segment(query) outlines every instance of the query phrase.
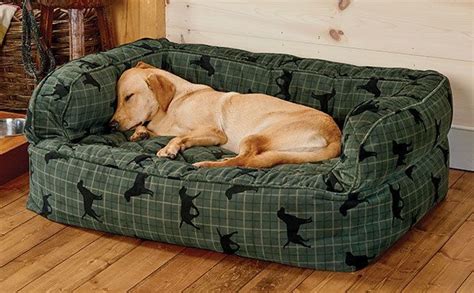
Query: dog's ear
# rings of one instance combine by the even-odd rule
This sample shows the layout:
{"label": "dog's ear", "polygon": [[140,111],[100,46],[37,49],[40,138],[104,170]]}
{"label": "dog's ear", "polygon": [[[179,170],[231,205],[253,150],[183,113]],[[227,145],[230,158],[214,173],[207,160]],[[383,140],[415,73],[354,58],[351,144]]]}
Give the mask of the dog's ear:
{"label": "dog's ear", "polygon": [[166,112],[170,103],[173,98],[175,94],[176,89],[173,83],[168,79],[156,73],[148,75],[148,76],[146,81],[149,87],[153,92],[161,108]]}
{"label": "dog's ear", "polygon": [[135,68],[146,69],[156,68],[154,67],[153,66],[142,61],[139,61],[135,66]]}

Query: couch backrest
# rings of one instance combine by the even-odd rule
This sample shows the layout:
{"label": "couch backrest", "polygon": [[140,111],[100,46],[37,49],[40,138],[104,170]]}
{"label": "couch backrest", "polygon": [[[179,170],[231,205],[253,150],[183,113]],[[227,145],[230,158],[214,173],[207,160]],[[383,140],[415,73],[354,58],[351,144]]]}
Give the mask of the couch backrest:
{"label": "couch backrest", "polygon": [[314,59],[303,58],[282,54],[256,53],[235,49],[193,44],[176,44],[164,39],[156,40],[144,39],[103,53],[90,55],[66,64],[45,78],[35,92],[31,102],[29,112],[42,113],[29,118],[27,133],[31,142],[35,142],[43,138],[62,136],[69,140],[78,139],[90,133],[101,133],[114,112],[115,90],[116,82],[123,71],[131,67],[141,60],[172,72],[192,82],[206,84],[223,91],[234,91],[244,93],[255,92],[264,93],[319,109],[332,115],[341,128],[348,113],[356,106],[365,101],[382,96],[389,96],[397,94],[426,72],[405,69],[362,67]]}

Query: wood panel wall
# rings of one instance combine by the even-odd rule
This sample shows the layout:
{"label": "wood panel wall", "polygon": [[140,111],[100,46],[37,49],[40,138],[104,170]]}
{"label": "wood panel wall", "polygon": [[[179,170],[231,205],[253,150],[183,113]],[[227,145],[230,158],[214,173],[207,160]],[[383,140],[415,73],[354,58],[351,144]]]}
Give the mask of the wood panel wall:
{"label": "wood panel wall", "polygon": [[438,1],[420,0],[356,0],[295,0],[291,1],[237,0],[216,0],[212,1],[198,0],[166,0],[166,35],[170,40],[178,42],[201,43],[233,47],[262,52],[282,52],[307,57],[311,57],[361,65],[400,67],[437,70],[450,78],[454,93],[455,116],[454,123],[456,127],[474,130],[474,55],[473,51],[474,27],[474,0],[442,0]]}
{"label": "wood panel wall", "polygon": [[119,44],[130,42],[145,37],[156,38],[165,37],[165,0],[108,0],[109,4],[109,9],[111,21],[114,27],[116,37]]}

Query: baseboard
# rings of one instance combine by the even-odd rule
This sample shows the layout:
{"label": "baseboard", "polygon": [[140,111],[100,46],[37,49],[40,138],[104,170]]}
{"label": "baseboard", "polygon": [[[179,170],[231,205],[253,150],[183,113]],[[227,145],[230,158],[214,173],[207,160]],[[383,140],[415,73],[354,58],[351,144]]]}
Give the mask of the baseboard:
{"label": "baseboard", "polygon": [[474,129],[472,128],[461,127],[453,125],[448,135],[449,139],[450,149],[450,167],[453,168],[465,170],[474,171]]}

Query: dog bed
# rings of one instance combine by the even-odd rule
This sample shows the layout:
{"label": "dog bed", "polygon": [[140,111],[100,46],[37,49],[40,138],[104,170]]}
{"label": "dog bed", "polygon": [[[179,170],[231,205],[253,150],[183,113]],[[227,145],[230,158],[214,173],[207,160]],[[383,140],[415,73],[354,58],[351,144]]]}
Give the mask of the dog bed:
{"label": "dog bed", "polygon": [[[448,78],[436,72],[393,68],[362,67],[280,54],[254,53],[235,49],[191,44],[177,44],[164,39],[144,39],[108,51],[88,56],[68,63],[47,76],[36,89],[29,106],[26,131],[30,146],[30,192],[27,207],[53,221],[114,233],[315,269],[339,271],[353,271],[365,267],[404,234],[447,194],[449,155],[447,135],[452,119],[452,99]],[[175,160],[155,157],[155,152],[169,141],[170,137],[158,137],[138,142],[127,142],[127,133],[110,133],[106,126],[114,111],[116,99],[115,89],[117,80],[123,71],[134,66],[140,60],[169,71],[192,82],[206,84],[223,91],[264,93],[319,109],[332,115],[343,131],[343,151],[340,157],[318,163],[295,165],[282,165],[266,169],[251,169],[232,167],[210,169],[193,167],[192,163],[204,160],[215,160],[235,155],[218,147],[194,147],[179,154]]]}

